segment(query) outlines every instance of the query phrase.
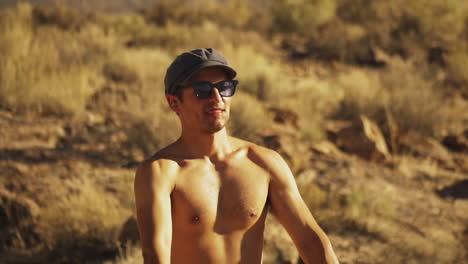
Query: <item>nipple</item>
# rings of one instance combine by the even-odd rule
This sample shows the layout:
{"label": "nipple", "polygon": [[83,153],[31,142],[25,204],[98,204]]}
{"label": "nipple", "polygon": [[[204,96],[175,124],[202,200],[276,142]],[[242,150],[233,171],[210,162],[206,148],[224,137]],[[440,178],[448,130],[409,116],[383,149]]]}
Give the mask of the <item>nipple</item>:
{"label": "nipple", "polygon": [[250,212],[249,216],[251,217],[255,217],[258,215],[254,212]]}
{"label": "nipple", "polygon": [[191,222],[194,223],[198,223],[200,221],[200,217],[197,215],[196,215],[192,217]]}

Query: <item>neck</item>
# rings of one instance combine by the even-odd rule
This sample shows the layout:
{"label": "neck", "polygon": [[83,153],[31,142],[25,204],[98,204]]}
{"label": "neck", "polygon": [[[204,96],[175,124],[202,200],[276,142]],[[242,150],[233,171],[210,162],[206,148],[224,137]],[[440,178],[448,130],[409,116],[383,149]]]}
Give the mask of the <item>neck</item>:
{"label": "neck", "polygon": [[178,141],[184,148],[188,156],[195,158],[202,158],[207,157],[211,159],[221,159],[232,151],[232,146],[230,142],[225,128],[217,132],[213,133],[200,133],[186,132],[182,131],[182,134]]}

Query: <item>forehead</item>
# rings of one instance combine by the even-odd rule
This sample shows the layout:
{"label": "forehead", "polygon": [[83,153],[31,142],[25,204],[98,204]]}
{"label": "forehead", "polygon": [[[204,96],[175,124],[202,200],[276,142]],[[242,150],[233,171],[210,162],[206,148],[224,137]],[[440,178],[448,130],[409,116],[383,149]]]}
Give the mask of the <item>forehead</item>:
{"label": "forehead", "polygon": [[191,78],[188,79],[186,83],[191,83],[201,81],[208,81],[213,83],[228,79],[227,78],[227,74],[223,68],[214,66],[216,67],[208,67],[201,70],[192,75]]}

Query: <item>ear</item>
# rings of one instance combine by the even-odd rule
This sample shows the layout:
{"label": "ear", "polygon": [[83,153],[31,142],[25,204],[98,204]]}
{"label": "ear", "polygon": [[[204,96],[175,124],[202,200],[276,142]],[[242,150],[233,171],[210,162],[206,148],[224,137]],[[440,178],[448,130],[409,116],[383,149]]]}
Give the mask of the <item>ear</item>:
{"label": "ear", "polygon": [[174,95],[169,94],[165,96],[167,97],[166,98],[170,108],[175,112],[177,113],[180,112],[180,101],[178,97]]}

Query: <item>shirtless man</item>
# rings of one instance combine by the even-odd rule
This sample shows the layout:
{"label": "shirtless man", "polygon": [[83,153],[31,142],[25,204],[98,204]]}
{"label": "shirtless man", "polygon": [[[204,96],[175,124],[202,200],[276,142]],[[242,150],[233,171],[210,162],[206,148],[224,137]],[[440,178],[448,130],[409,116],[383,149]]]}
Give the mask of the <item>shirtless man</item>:
{"label": "shirtless man", "polygon": [[328,238],[316,222],[301,197],[290,169],[277,152],[227,135],[225,126],[229,118],[231,102],[237,83],[235,70],[230,67],[222,55],[213,49],[200,49],[180,54],[167,70],[165,81],[167,100],[172,110],[179,116],[182,130],[180,138],[140,165],[137,171],[134,185],[138,223],[144,260],[145,264],[161,263],[166,264],[231,264],[262,264],[263,235],[266,215],[269,208],[289,234],[305,263],[338,263]]}

